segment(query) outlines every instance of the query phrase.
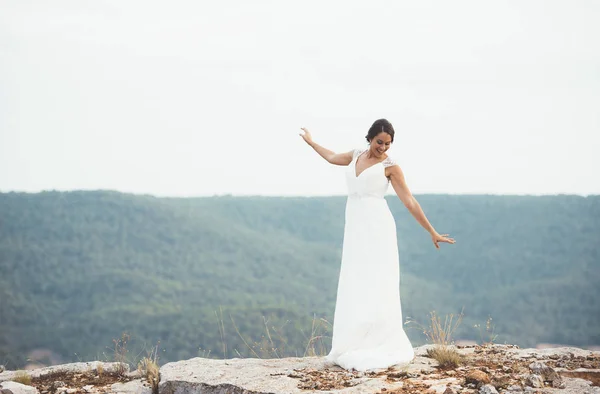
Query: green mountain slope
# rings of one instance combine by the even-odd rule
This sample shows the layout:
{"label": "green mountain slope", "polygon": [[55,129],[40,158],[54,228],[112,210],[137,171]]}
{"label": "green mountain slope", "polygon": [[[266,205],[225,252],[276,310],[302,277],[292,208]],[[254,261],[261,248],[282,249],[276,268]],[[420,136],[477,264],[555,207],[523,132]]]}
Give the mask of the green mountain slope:
{"label": "green mountain slope", "polygon": [[[126,331],[134,335],[139,345],[150,347],[160,340],[163,362],[202,354],[220,357],[249,356],[267,346],[265,327],[281,328],[272,332],[281,354],[304,354],[314,316],[332,320],[342,239],[345,200],[341,197],[313,198],[224,197],[177,199],[99,191],[87,192],[1,193],[0,203],[0,363],[23,364],[26,352],[35,348],[49,348],[67,360],[99,358],[109,352],[114,340]],[[402,282],[401,291],[404,314],[425,323],[428,312],[457,313],[464,307],[466,317],[457,337],[479,339],[473,324],[482,324],[491,314],[500,340],[528,347],[539,342],[556,342],[581,346],[600,344],[600,256],[597,235],[600,228],[600,198],[568,196],[539,197],[418,195],[418,200],[439,232],[450,232],[458,242],[439,251],[397,199],[388,199],[397,222]],[[423,342],[418,329],[407,329],[415,344]],[[251,345],[256,341],[257,349],[249,350],[241,336]]]}

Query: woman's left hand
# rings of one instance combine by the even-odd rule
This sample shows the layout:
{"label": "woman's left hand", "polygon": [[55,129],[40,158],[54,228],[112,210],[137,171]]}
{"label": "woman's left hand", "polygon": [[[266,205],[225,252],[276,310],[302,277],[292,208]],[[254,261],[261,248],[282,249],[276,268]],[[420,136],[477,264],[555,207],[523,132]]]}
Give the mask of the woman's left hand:
{"label": "woman's left hand", "polygon": [[438,243],[441,242],[450,243],[448,244],[453,244],[456,242],[453,238],[449,238],[449,234],[441,234],[441,235],[436,232],[432,236],[432,240],[436,248],[438,249],[440,248]]}

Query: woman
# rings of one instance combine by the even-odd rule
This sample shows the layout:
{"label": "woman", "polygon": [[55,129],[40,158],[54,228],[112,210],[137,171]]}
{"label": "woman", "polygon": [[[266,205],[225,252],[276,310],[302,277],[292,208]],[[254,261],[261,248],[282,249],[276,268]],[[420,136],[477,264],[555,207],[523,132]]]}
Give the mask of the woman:
{"label": "woman", "polygon": [[429,222],[420,206],[407,187],[401,168],[386,154],[394,139],[394,129],[386,119],[379,119],[373,123],[366,136],[369,147],[337,154],[315,143],[306,127],[300,135],[317,153],[331,164],[348,166],[346,177],[348,189],[342,258],[334,318],[332,348],[326,359],[346,369],[366,370],[384,368],[399,364],[408,364],[414,357],[414,350],[403,328],[399,289],[399,276],[398,253],[395,222],[384,197],[390,182],[401,201],[414,217],[429,233],[435,247],[439,249],[439,243],[456,243],[448,234],[440,235]]}

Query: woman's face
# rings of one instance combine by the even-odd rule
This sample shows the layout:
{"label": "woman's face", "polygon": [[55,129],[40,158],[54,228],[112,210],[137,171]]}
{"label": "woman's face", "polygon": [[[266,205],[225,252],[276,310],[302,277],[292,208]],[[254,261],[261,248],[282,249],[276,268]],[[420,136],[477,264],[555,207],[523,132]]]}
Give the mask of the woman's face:
{"label": "woman's face", "polygon": [[371,153],[377,157],[383,156],[390,147],[392,142],[392,138],[387,132],[381,132],[373,138],[370,143],[370,147]]}

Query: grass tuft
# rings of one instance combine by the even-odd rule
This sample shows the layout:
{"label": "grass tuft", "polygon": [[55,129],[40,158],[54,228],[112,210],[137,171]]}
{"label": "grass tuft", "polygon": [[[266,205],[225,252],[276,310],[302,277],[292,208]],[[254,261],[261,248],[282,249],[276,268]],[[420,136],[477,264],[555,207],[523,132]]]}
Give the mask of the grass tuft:
{"label": "grass tuft", "polygon": [[127,361],[127,352],[128,354],[127,344],[130,338],[130,335],[124,332],[120,339],[113,339],[114,347],[114,355],[115,361],[119,363],[117,373],[120,375],[124,375],[126,371],[125,366],[129,365]]}
{"label": "grass tuft", "polygon": [[[258,341],[245,338],[238,328],[232,316],[230,315],[231,322],[235,331],[248,350],[254,357],[263,359],[268,358],[295,357],[318,356],[325,356],[327,353],[327,343],[331,336],[325,334],[331,329],[331,325],[327,320],[313,316],[312,324],[308,333],[300,328],[300,331],[306,342],[303,353],[297,354],[297,352],[292,353],[288,349],[288,344],[283,331],[290,321],[286,321],[281,327],[276,327],[270,324],[268,320],[263,316],[263,320],[265,332]],[[241,358],[244,358],[236,348],[232,350]],[[220,327],[224,327],[221,322]]]}
{"label": "grass tuft", "polygon": [[458,367],[463,361],[463,357],[454,349],[449,347],[453,342],[453,335],[460,325],[464,315],[463,311],[458,315],[450,314],[445,316],[443,320],[439,317],[435,311],[430,312],[430,321],[428,326],[426,327],[412,320],[406,323],[414,323],[423,333],[429,341],[433,343],[435,347],[427,351],[428,356],[438,361],[440,369],[449,369]]}
{"label": "grass tuft", "polygon": [[146,379],[151,386],[153,394],[158,394],[158,390],[160,379],[160,375],[158,361],[158,348],[159,346],[158,343],[146,357],[142,358],[138,364],[138,371],[140,371],[142,376]]}
{"label": "grass tuft", "polygon": [[446,369],[452,369],[457,367],[463,363],[463,356],[461,355],[454,349],[446,347],[437,346],[427,350],[427,355],[432,358],[439,362],[439,368]]}
{"label": "grass tuft", "polygon": [[477,324],[473,326],[479,330],[479,332],[481,345],[484,346],[488,345],[492,345],[498,336],[495,332],[495,327],[492,323],[492,318],[490,315],[486,321],[485,331],[487,335],[487,339],[484,339],[484,335],[481,326]]}
{"label": "grass tuft", "polygon": [[31,381],[31,376],[25,371],[17,371],[12,381],[22,384],[31,386],[32,380]]}

